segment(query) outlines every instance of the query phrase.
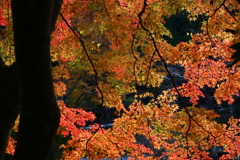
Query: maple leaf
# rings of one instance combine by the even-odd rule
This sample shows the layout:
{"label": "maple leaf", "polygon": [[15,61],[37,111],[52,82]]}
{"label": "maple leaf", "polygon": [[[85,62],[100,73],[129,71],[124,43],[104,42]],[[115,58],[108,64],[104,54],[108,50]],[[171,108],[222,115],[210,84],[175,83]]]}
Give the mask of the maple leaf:
{"label": "maple leaf", "polygon": [[[207,96],[204,92],[205,87],[212,88],[217,105],[225,101],[232,105],[235,97],[239,96],[240,85],[239,81],[240,71],[237,65],[240,59],[240,39],[238,33],[239,21],[239,0],[221,1],[185,0],[177,1],[141,0],[137,1],[129,0],[96,0],[92,1],[64,0],[60,17],[57,21],[51,39],[51,60],[60,64],[52,69],[55,93],[58,99],[58,105],[61,111],[60,126],[57,133],[67,138],[67,142],[61,145],[63,152],[62,159],[70,159],[77,160],[81,157],[86,157],[90,159],[119,158],[126,153],[132,159],[159,159],[168,157],[170,159],[209,159],[208,150],[213,146],[223,146],[228,153],[224,158],[231,159],[238,156],[239,151],[239,120],[230,117],[228,124],[220,124],[215,121],[219,116],[214,112],[201,107],[188,106],[180,107],[180,97],[188,97],[193,105],[199,105],[199,97]],[[8,15],[9,9],[8,1],[3,1],[0,5],[0,25],[6,26],[0,41],[0,52],[5,64],[12,64],[15,60],[13,50],[13,37],[11,16]],[[182,11],[187,14],[188,20],[192,21],[202,17],[201,28],[194,30],[194,26],[190,26],[191,30],[185,29],[192,36],[189,41],[181,37],[177,45],[173,46],[167,41],[166,37],[174,37],[175,31],[170,33],[171,29],[166,27],[172,23],[176,26]],[[93,106],[113,108],[117,114],[111,129],[101,128],[105,125],[95,123],[96,118],[94,113],[85,111]],[[144,136],[152,147],[137,143],[136,135]],[[10,137],[7,153],[14,154],[15,140]],[[154,154],[155,149],[161,149],[162,154],[159,158]],[[177,68],[171,69],[172,65],[178,64],[182,69]],[[17,132],[18,118],[13,129]],[[231,68],[226,67],[232,61]],[[86,125],[90,123],[94,125]]]}

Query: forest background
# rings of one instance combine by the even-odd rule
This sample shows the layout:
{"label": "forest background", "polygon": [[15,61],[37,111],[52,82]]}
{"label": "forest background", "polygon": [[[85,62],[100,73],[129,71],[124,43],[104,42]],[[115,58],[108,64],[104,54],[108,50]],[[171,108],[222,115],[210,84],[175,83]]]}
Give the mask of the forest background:
{"label": "forest background", "polygon": [[[240,155],[239,118],[240,114],[239,103],[239,91],[240,87],[239,78],[239,33],[239,1],[235,0],[168,0],[141,0],[137,1],[125,0],[64,0],[59,17],[52,30],[50,54],[54,89],[61,116],[56,138],[50,157],[52,159],[77,159],[85,157],[92,159],[110,158],[114,159],[126,155],[133,159],[209,159],[214,158],[209,151],[214,147],[221,147],[222,151],[221,159],[236,159]],[[16,18],[13,24],[12,19],[11,3],[6,0],[0,2],[0,16],[1,34],[0,49],[2,61],[1,66],[1,106],[15,106],[24,93],[18,91],[16,72],[15,55],[14,48],[18,46],[16,33],[21,32],[13,27],[21,18]],[[14,128],[9,139],[4,137],[8,142],[6,159],[15,153],[19,156],[21,151],[15,152],[15,147],[23,143],[17,143],[17,138],[28,133],[25,131],[18,135],[18,125],[26,122],[23,106],[20,110],[20,116],[14,116],[8,124]],[[29,155],[33,153],[33,157],[46,151],[34,148],[29,145],[24,152]],[[37,108],[42,116],[38,117],[40,121],[44,120],[47,111]],[[33,140],[40,139],[36,145],[41,146],[41,138],[36,131]],[[0,106],[2,113],[6,114],[6,108]],[[1,124],[6,121],[1,113]],[[7,147],[2,142],[0,151]],[[41,128],[41,123],[35,123],[36,127]],[[146,139],[146,143],[139,142],[139,139]],[[27,61],[38,62],[34,59],[28,58]],[[35,85],[39,84],[42,79],[38,78]],[[112,123],[111,127],[104,128],[108,123]],[[43,101],[42,96],[38,96],[39,102]],[[36,26],[29,29],[33,30],[40,28]],[[29,48],[35,49],[30,44],[29,38]],[[15,124],[10,123],[14,120]]]}

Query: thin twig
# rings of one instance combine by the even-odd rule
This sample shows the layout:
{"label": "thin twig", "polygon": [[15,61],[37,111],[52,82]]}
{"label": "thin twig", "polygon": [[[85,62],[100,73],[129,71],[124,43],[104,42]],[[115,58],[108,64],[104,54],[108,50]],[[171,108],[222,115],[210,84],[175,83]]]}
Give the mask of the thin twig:
{"label": "thin twig", "polygon": [[83,40],[82,40],[80,35],[76,32],[75,32],[71,26],[67,21],[61,12],[60,11],[60,15],[63,20],[68,27],[72,32],[78,39],[83,48],[84,51],[88,59],[88,60],[90,63],[95,74],[95,79],[97,90],[99,91],[101,98],[101,105],[100,103],[101,109],[101,115],[100,124],[96,131],[96,132],[93,133],[91,137],[87,140],[86,145],[86,150],[88,153],[89,159],[91,159],[90,156],[91,158],[90,152],[88,148],[88,144],[93,137],[94,137],[101,127],[102,121],[103,123],[104,113],[104,107],[103,109],[104,98],[103,93],[99,86],[98,77],[98,73],[90,56],[87,51],[86,47]]}
{"label": "thin twig", "polygon": [[[211,135],[215,139],[216,138],[212,133],[208,131],[193,118],[187,108],[187,106],[182,96],[177,88],[174,80],[168,68],[167,64],[165,60],[159,51],[154,37],[152,33],[143,25],[142,18],[141,18],[146,9],[147,5],[147,0],[144,0],[143,5],[143,7],[141,11],[138,15],[139,21],[140,26],[142,27],[144,31],[148,33],[151,37],[150,37],[154,47],[158,55],[163,63],[165,69],[170,78],[174,88],[181,100],[183,104],[183,107],[189,118],[189,124],[188,128],[186,132],[186,140],[188,139],[188,135],[191,127],[191,121],[193,121],[201,128],[206,132]],[[189,149],[188,151],[189,145],[187,141],[187,154],[189,157]]]}

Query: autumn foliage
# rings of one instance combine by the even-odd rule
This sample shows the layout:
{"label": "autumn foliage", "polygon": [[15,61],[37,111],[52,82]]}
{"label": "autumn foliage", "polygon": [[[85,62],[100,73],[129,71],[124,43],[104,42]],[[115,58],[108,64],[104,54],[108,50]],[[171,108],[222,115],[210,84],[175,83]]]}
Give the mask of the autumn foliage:
{"label": "autumn foliage", "polygon": [[[62,159],[76,160],[83,157],[91,159],[112,158],[119,158],[123,155],[128,155],[132,159],[159,159],[164,156],[173,159],[210,159],[208,150],[215,146],[223,146],[225,153],[221,159],[233,159],[240,155],[240,120],[230,117],[227,123],[219,123],[215,120],[221,116],[211,110],[198,106],[199,98],[206,96],[203,91],[204,87],[214,88],[214,98],[219,105],[226,101],[230,106],[234,101],[234,97],[239,96],[240,84],[240,77],[239,62],[230,67],[232,61],[231,57],[235,51],[231,46],[240,42],[240,5],[237,0],[134,0],[64,0],[62,10],[53,34],[51,42],[51,54],[53,62],[59,62],[59,66],[53,67],[54,86],[61,113],[61,119],[58,134],[69,137],[67,143],[60,146],[63,150]],[[182,11],[187,11],[189,20],[194,21],[203,16],[201,31],[191,35],[191,40],[187,42],[181,42],[175,46],[168,43],[163,37],[171,37],[170,31],[165,27],[166,19],[173,15],[177,14]],[[114,121],[112,129],[103,129],[100,124],[95,124],[89,129],[84,129],[88,120],[94,122],[95,118],[94,114],[74,105],[81,94],[93,94],[88,100],[101,107],[115,108],[118,116]],[[11,22],[11,10],[7,1],[1,1],[0,6],[0,25],[6,26],[3,38],[0,38],[0,45],[1,55],[7,65],[11,65],[14,61],[13,44]],[[155,95],[149,91],[143,93],[138,91],[138,86],[145,86],[153,88],[159,88],[167,77],[173,87],[163,91],[159,95]],[[169,70],[169,65],[178,65],[183,66],[185,83],[177,86],[172,75],[174,71]],[[148,147],[136,142],[136,134],[145,136],[149,140],[152,147]],[[14,154],[15,141],[11,137],[6,153]],[[128,106],[123,104],[124,96],[133,95],[132,103]],[[158,149],[163,152],[160,157],[155,156],[154,149]],[[72,95],[68,102],[63,97],[68,94]],[[93,81],[94,85],[89,85],[85,79]],[[145,97],[150,99],[147,104],[142,101]],[[190,103],[186,103],[184,97],[190,97]],[[13,130],[17,131],[18,119]],[[235,31],[234,35],[229,30]],[[180,100],[182,105],[178,105]]]}

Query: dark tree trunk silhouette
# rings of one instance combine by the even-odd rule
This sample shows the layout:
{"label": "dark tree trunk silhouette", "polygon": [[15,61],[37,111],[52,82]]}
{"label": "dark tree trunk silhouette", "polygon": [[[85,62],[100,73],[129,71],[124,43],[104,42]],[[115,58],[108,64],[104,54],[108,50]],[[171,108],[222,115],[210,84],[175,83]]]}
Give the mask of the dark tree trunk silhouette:
{"label": "dark tree trunk silhouette", "polygon": [[10,134],[13,126],[18,114],[19,110],[18,105],[19,107],[19,103],[18,96],[19,96],[17,83],[16,70],[16,65],[15,63],[9,67],[4,65],[1,58],[0,60],[0,160],[4,160],[5,151],[8,143],[9,137]]}
{"label": "dark tree trunk silhouette", "polygon": [[56,101],[54,92],[52,75],[50,61],[51,61],[50,52],[50,37],[62,4],[62,0],[13,0],[12,3],[13,25],[17,73],[20,101],[20,120],[19,129],[17,137],[17,145],[15,154],[13,160],[47,160],[50,154],[54,138],[59,124],[60,114]]}

